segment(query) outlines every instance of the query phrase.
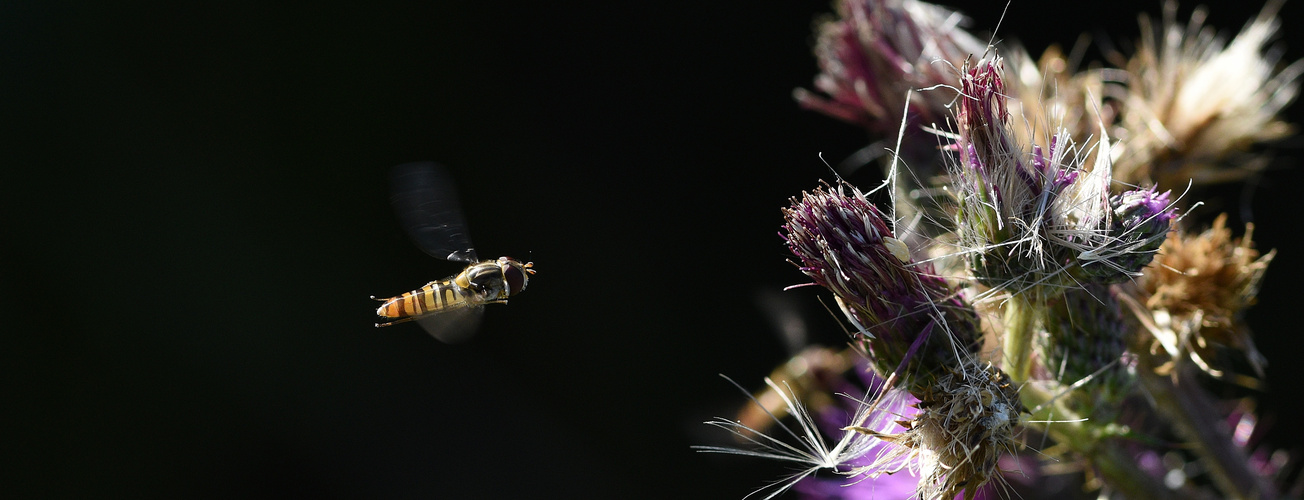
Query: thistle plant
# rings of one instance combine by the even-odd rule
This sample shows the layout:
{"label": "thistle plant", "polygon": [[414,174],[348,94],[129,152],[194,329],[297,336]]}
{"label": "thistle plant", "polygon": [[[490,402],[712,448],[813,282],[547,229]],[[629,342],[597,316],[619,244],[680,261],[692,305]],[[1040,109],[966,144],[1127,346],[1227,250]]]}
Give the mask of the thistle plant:
{"label": "thistle plant", "polygon": [[[1276,115],[1296,96],[1304,61],[1285,66],[1265,48],[1280,25],[1272,3],[1229,43],[1203,24],[1204,11],[1198,9],[1184,29],[1175,22],[1175,5],[1166,3],[1162,29],[1143,17],[1137,53],[1128,56],[1106,51],[1110,67],[1079,71],[1054,47],[1036,60],[1020,46],[989,46],[964,30],[965,17],[946,8],[910,0],[837,0],[835,16],[819,23],[815,53],[821,69],[813,90],[796,91],[798,104],[864,128],[871,138],[896,144],[881,161],[892,190],[866,192],[841,180],[801,193],[784,211],[780,234],[804,277],[831,294],[851,335],[847,347],[811,347],[793,359],[811,370],[780,370],[737,420],[713,420],[754,447],[706,446],[698,449],[799,462],[804,468],[770,486],[768,499],[791,489],[808,498],[1035,498],[1050,495],[1029,479],[1075,471],[1079,486],[1104,498],[1278,498],[1280,470],[1252,448],[1253,400],[1221,401],[1209,388],[1221,383],[1260,389],[1268,357],[1258,351],[1243,318],[1275,253],[1254,249],[1251,224],[1235,239],[1224,215],[1205,230],[1194,194],[1201,185],[1240,179],[1266,161],[1245,152],[1248,145],[1282,138],[1293,129]],[[1219,78],[1231,70],[1244,78]]]}

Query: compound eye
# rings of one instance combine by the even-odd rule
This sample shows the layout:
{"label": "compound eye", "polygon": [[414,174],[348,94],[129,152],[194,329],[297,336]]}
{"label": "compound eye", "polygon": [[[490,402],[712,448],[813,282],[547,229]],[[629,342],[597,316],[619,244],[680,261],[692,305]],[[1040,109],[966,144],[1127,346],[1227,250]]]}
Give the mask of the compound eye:
{"label": "compound eye", "polygon": [[513,295],[525,289],[528,279],[523,271],[518,265],[508,264],[503,267],[503,276],[509,288],[509,295]]}

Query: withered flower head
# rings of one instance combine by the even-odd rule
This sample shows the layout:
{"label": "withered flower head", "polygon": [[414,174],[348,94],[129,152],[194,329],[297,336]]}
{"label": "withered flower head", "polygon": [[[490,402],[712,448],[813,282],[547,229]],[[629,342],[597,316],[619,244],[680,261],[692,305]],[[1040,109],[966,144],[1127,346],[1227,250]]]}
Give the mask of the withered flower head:
{"label": "withered flower head", "polygon": [[1142,319],[1168,356],[1175,359],[1187,355],[1204,369],[1214,375],[1221,375],[1216,359],[1219,349],[1240,350],[1261,378],[1266,361],[1256,348],[1248,329],[1240,320],[1241,313],[1255,302],[1264,272],[1275,255],[1275,250],[1262,255],[1253,247],[1253,225],[1247,225],[1244,237],[1233,240],[1224,215],[1218,217],[1210,229],[1195,235],[1172,232],[1151,265],[1146,269],[1140,292],[1149,316]]}
{"label": "withered flower head", "polygon": [[852,474],[876,475],[896,472],[905,467],[911,467],[922,476],[917,488],[918,497],[927,500],[949,500],[964,492],[964,499],[972,499],[980,487],[999,476],[998,460],[1002,454],[1015,453],[1019,445],[1015,435],[1024,407],[1020,402],[1018,389],[1002,371],[988,363],[981,363],[970,360],[954,367],[921,395],[917,405],[920,411],[913,420],[901,423],[908,429],[898,434],[886,435],[869,429],[853,428],[899,445],[881,454],[874,463],[856,470]]}
{"label": "withered flower head", "polygon": [[832,291],[850,321],[858,327],[862,344],[869,352],[876,369],[885,377],[895,372],[911,394],[922,390],[943,374],[944,367],[958,365],[959,357],[969,356],[978,346],[979,333],[977,315],[928,264],[912,262],[904,244],[893,237],[880,212],[855,187],[840,185],[833,189],[819,188],[792,201],[792,206],[784,211],[786,221],[782,234],[789,248],[800,260],[799,268],[816,283]]}
{"label": "withered flower head", "polygon": [[1238,180],[1266,165],[1264,158],[1235,158],[1231,156],[1254,143],[1279,139],[1291,133],[1291,127],[1277,116],[1298,94],[1304,59],[1279,69],[1280,51],[1265,50],[1282,23],[1275,15],[1281,3],[1272,2],[1229,43],[1212,28],[1203,24],[1208,11],[1198,7],[1185,27],[1176,21],[1176,1],[1165,2],[1162,27],[1155,27],[1149,17],[1141,16],[1142,35],[1137,53],[1126,63],[1128,87],[1122,99],[1121,128],[1127,155],[1120,157],[1114,176],[1132,186],[1153,182],[1163,189],[1181,189],[1189,180],[1198,185]]}

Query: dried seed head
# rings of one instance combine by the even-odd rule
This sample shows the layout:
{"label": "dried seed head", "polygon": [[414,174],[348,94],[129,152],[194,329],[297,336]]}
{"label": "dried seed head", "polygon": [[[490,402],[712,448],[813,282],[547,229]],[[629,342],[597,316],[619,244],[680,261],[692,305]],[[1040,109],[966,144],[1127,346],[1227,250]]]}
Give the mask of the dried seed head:
{"label": "dried seed head", "polygon": [[1239,180],[1265,166],[1267,159],[1232,155],[1254,143],[1279,139],[1291,133],[1292,127],[1277,117],[1281,110],[1297,97],[1304,59],[1279,70],[1280,51],[1265,50],[1282,23],[1275,15],[1280,2],[1272,2],[1229,43],[1203,22],[1208,13],[1200,7],[1184,27],[1176,21],[1176,2],[1166,2],[1162,27],[1156,27],[1148,16],[1141,19],[1142,35],[1137,52],[1126,65],[1128,87],[1123,99],[1120,133],[1127,154],[1119,158],[1115,176],[1130,185],[1155,183],[1162,189],[1179,189],[1191,181],[1198,185]]}
{"label": "dried seed head", "polygon": [[1141,318],[1169,357],[1176,358],[1188,355],[1210,374],[1220,375],[1215,359],[1220,349],[1241,351],[1261,377],[1265,360],[1255,346],[1248,329],[1240,320],[1241,313],[1255,302],[1264,272],[1275,255],[1275,250],[1261,256],[1252,241],[1253,225],[1247,225],[1245,237],[1233,240],[1224,215],[1218,217],[1210,229],[1194,236],[1175,231],[1168,236],[1153,265],[1147,268],[1140,289],[1146,317]]}
{"label": "dried seed head", "polygon": [[911,262],[900,241],[893,238],[880,212],[854,187],[840,185],[835,189],[820,188],[792,201],[792,206],[784,211],[786,221],[782,233],[790,249],[800,260],[799,268],[816,283],[833,292],[848,318],[860,331],[860,345],[868,350],[878,372],[886,377],[894,372],[912,394],[933,383],[944,367],[957,365],[960,357],[971,355],[977,347],[980,334],[976,314],[928,264]]}
{"label": "dried seed head", "polygon": [[925,500],[951,499],[963,492],[966,499],[972,499],[980,487],[999,475],[998,460],[1003,453],[1015,453],[1017,447],[1016,432],[1023,409],[1017,389],[1003,372],[990,364],[970,361],[963,364],[941,378],[922,395],[918,404],[919,412],[903,433],[885,436],[867,429],[854,429],[900,445],[880,454],[873,464],[855,470],[852,474],[863,474],[872,477],[910,467],[922,475],[917,489],[918,497]]}

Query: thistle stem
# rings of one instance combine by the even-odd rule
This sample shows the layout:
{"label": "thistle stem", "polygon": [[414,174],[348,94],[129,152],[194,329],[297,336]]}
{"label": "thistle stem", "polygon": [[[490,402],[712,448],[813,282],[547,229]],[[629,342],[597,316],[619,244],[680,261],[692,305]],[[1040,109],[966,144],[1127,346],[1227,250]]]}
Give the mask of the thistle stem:
{"label": "thistle stem", "polygon": [[1012,381],[1017,384],[1022,384],[1030,378],[1031,364],[1030,360],[1033,335],[1036,333],[1037,309],[1025,294],[1014,294],[1007,300],[1003,317],[1005,334],[1003,341],[1003,355],[1002,362],[1004,371],[1010,376]]}
{"label": "thistle stem", "polygon": [[1155,374],[1153,367],[1142,365],[1138,371],[1139,378],[1155,401],[1156,409],[1170,421],[1179,434],[1192,446],[1193,450],[1203,461],[1216,485],[1228,498],[1270,500],[1279,497],[1274,488],[1251,470],[1245,451],[1234,445],[1230,431],[1218,418],[1220,414],[1206,392],[1198,385],[1196,368],[1188,362],[1178,362],[1171,377]]}
{"label": "thistle stem", "polygon": [[1133,465],[1134,459],[1129,457],[1116,438],[1102,436],[1097,427],[1083,425],[1078,415],[1044,389],[1029,383],[1019,391],[1025,407],[1039,409],[1029,420],[1048,422],[1063,422],[1052,424],[1041,423],[1038,427],[1056,442],[1064,445],[1075,453],[1088,458],[1095,471],[1106,484],[1115,491],[1122,493],[1124,498],[1167,499],[1178,499],[1178,492],[1165,487],[1158,480]]}
{"label": "thistle stem", "polygon": [[1128,456],[1114,438],[1096,445],[1096,453],[1090,455],[1096,471],[1104,482],[1127,498],[1163,499],[1192,498],[1208,498],[1191,491],[1178,491],[1167,488],[1135,465],[1135,459]]}

